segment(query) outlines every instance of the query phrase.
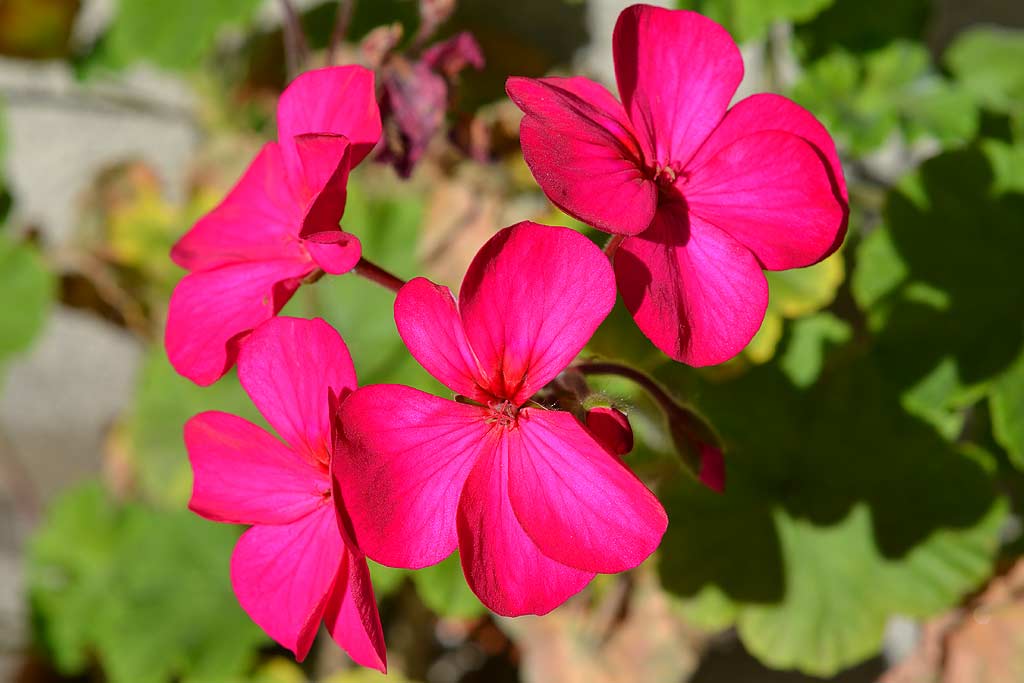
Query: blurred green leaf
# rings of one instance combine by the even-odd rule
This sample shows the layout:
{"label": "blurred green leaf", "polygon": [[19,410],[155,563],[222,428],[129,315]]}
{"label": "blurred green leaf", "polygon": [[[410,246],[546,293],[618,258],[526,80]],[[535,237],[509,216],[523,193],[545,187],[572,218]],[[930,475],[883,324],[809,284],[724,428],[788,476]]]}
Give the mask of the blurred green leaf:
{"label": "blurred green leaf", "polygon": [[836,49],[810,65],[791,93],[794,99],[812,111],[820,118],[842,147],[857,155],[865,154],[878,148],[895,132],[899,131],[909,140],[924,136],[933,137],[946,146],[972,139],[978,125],[976,109],[968,93],[939,75],[931,65],[929,53],[923,45],[904,41],[898,41],[862,56]]}
{"label": "blurred green leaf", "polygon": [[744,355],[756,363],[765,363],[774,356],[776,347],[783,334],[783,319],[799,319],[823,308],[832,302],[845,277],[845,271],[842,254],[835,254],[825,260],[810,267],[783,271],[770,271],[765,273],[769,286],[769,302],[761,328],[744,351]]}
{"label": "blurred green leaf", "polygon": [[120,0],[117,12],[96,56],[98,65],[110,68],[120,68],[139,62],[148,62],[168,69],[183,70],[197,67],[210,52],[221,30],[230,25],[242,25],[248,21],[260,4],[260,0]]}
{"label": "blurred green leaf", "polygon": [[374,590],[375,596],[379,600],[395,592],[402,584],[408,573],[408,570],[393,568],[378,564],[372,561],[368,560],[368,565]]}
{"label": "blurred green leaf", "polygon": [[37,626],[59,669],[67,675],[83,674],[92,655],[97,657],[111,683],[163,683],[178,679],[225,680],[239,675],[250,667],[256,651],[267,639],[239,607],[229,584],[228,558],[239,531],[234,527],[206,522],[185,511],[157,512],[135,504],[113,503],[99,485],[88,484],[68,492],[58,499],[29,545],[28,574],[30,598]]}
{"label": "blurred green leaf", "polygon": [[252,676],[246,679],[246,683],[308,683],[308,678],[300,665],[294,661],[283,657],[275,657],[258,667]]}
{"label": "blurred green leaf", "polygon": [[871,316],[873,312],[877,312],[885,297],[897,289],[906,279],[908,275],[907,266],[901,258],[888,230],[880,229],[871,232],[858,244],[856,254],[856,266],[851,277],[851,291],[858,304],[869,313],[869,321],[873,321],[876,328],[885,322]]}
{"label": "blurred green leaf", "polygon": [[697,11],[722,24],[733,36],[737,42],[745,42],[762,38],[773,22],[802,22],[810,20],[823,10],[833,4],[834,0],[677,0],[677,8]]}
{"label": "blurred green leaf", "polygon": [[929,160],[891,192],[885,205],[884,225],[863,241],[858,252],[852,292],[858,304],[867,312],[870,329],[878,336],[878,360],[893,382],[922,398],[930,394],[928,411],[911,396],[911,404],[918,403],[915,413],[932,418],[954,406],[963,404],[1008,367],[1019,354],[1024,343],[1024,283],[1019,274],[1019,254],[1024,253],[1024,232],[1020,228],[1020,216],[1024,214],[1024,195],[996,189],[1014,185],[1005,178],[998,182],[991,161],[978,149],[950,152]]}
{"label": "blurred green leaf", "polygon": [[[684,610],[693,610],[702,623],[723,623],[735,617],[743,641],[753,654],[772,667],[795,668],[816,675],[830,675],[878,652],[887,618],[897,613],[926,617],[952,605],[989,575],[1005,510],[984,467],[963,455],[900,405],[898,387],[891,384],[870,357],[848,361],[806,390],[797,389],[774,364],[757,367],[737,379],[720,383],[704,382],[690,392],[724,439],[728,478],[726,493],[719,496],[681,477],[661,492],[671,523],[661,546],[660,572],[665,587],[684,597]],[[666,365],[661,375],[668,384],[688,374]]]}
{"label": "blurred green leaf", "polygon": [[897,40],[924,41],[926,27],[935,3],[931,0],[849,0],[838,0],[816,16],[813,20],[797,27],[797,37],[808,62],[838,48],[855,53],[870,52],[884,47]]}
{"label": "blurred green leaf", "polygon": [[946,147],[970,140],[974,135],[978,125],[978,117],[975,102],[967,92],[939,76],[933,75],[922,79],[907,91],[901,107],[903,128],[909,140],[931,136]]}
{"label": "blurred green leaf", "polygon": [[1021,355],[1010,369],[995,382],[991,394],[991,413],[994,437],[1007,451],[1013,464],[1024,471],[1024,355]]}
{"label": "blurred green leaf", "polygon": [[41,329],[47,317],[55,295],[56,287],[55,279],[45,266],[37,250],[29,244],[17,243],[8,235],[0,233],[0,309],[3,313],[0,317],[0,365],[11,355],[25,350]]}
{"label": "blurred green leaf", "polygon": [[1024,30],[999,27],[970,27],[957,37],[945,54],[945,61],[960,84],[983,106],[993,111],[1019,116],[1024,115]]}
{"label": "blurred green leaf", "polygon": [[669,361],[668,357],[653,345],[641,332],[620,297],[616,302],[609,316],[604,320],[587,345],[587,350],[604,358],[621,361],[642,369],[650,369]]}
{"label": "blurred green leaf", "polygon": [[847,322],[827,312],[823,312],[795,321],[791,327],[791,336],[784,352],[780,358],[780,367],[794,385],[805,389],[817,380],[823,366],[828,347],[844,343],[852,337],[852,329]]}
{"label": "blurred green leaf", "polygon": [[988,160],[991,165],[994,176],[993,191],[998,194],[1014,192],[1020,194],[1024,194],[1024,140],[1011,144],[996,140],[988,139],[981,143],[982,147]]}
{"label": "blurred green leaf", "polygon": [[267,428],[264,422],[232,372],[210,387],[200,387],[175,372],[161,347],[152,347],[149,352],[141,371],[134,409],[127,423],[132,455],[136,465],[141,489],[149,500],[174,508],[184,507],[191,493],[192,474],[183,438],[183,428],[186,421],[198,413],[209,410],[219,410],[241,416]]}
{"label": "blurred green leaf", "polygon": [[[322,679],[319,683],[380,683],[382,679],[380,674],[373,670],[361,667],[354,667],[354,668],[334,673]],[[387,683],[415,683],[415,681],[389,668],[386,679]]]}
{"label": "blurred green leaf", "polygon": [[458,550],[440,563],[409,573],[420,597],[429,608],[439,615],[449,617],[471,618],[484,614],[487,610],[469,588],[463,574]]}

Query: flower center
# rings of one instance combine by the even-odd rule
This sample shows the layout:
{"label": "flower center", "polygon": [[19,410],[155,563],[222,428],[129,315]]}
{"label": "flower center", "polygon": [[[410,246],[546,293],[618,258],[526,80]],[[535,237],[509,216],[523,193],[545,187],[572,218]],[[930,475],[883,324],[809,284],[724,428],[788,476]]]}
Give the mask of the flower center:
{"label": "flower center", "polygon": [[508,428],[517,425],[518,407],[507,399],[498,403],[490,404],[492,414],[488,421],[495,422],[501,426]]}
{"label": "flower center", "polygon": [[649,170],[651,178],[663,191],[673,189],[678,179],[686,180],[688,175],[683,169],[680,163],[671,161],[660,164]]}

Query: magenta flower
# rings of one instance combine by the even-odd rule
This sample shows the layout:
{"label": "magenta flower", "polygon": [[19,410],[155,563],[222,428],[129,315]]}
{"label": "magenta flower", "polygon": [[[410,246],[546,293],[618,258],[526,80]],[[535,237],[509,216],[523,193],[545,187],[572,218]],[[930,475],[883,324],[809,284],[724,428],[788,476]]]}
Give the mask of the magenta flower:
{"label": "magenta flower", "polygon": [[194,417],[185,425],[185,440],[195,477],[190,509],[213,521],[254,525],[238,540],[231,561],[231,581],[242,608],[270,637],[293,652],[299,661],[305,658],[322,621],[334,639],[358,664],[386,671],[386,651],[365,556],[341,528],[329,470],[335,430],[336,404],[356,387],[356,378],[347,348],[338,333],[323,321],[280,318],[265,322],[253,332],[239,354],[238,373],[242,385],[269,424],[273,426],[285,443],[244,419],[221,412],[205,412]]}
{"label": "magenta flower", "polygon": [[477,254],[466,275],[457,304],[449,290],[420,277],[409,282],[398,294],[394,310],[398,330],[413,356],[435,377],[465,399],[450,401],[397,384],[360,387],[343,403],[341,440],[334,467],[359,544],[373,560],[392,566],[418,568],[438,563],[458,547],[467,583],[486,606],[501,615],[545,614],[584,587],[597,572],[614,573],[636,566],[656,550],[668,521],[655,495],[572,414],[530,400],[575,358],[612,307],[615,298],[614,275],[603,253],[582,235],[566,228],[521,223],[498,232]]}
{"label": "magenta flower", "polygon": [[347,175],[372,149],[382,133],[372,71],[354,65],[311,71],[301,75],[282,93],[277,110],[279,143],[267,143],[222,203],[202,218],[172,249],[171,259],[192,273],[181,280],[171,298],[165,337],[168,358],[177,371],[202,386],[215,382],[233,365],[241,338],[258,324],[275,316],[304,280],[318,268],[330,274],[346,273],[361,259],[359,240],[338,226],[345,208]]}
{"label": "magenta flower", "polygon": [[583,78],[508,79],[507,93],[525,113],[520,129],[524,157],[549,199],[568,213],[601,230],[626,236],[614,256],[615,275],[625,303],[646,337],[672,358],[697,366],[723,362],[737,354],[760,328],[769,291],[762,269],[779,270],[807,266],[823,259],[841,244],[846,222],[846,188],[835,147],[827,131],[811,114],[786,98],[770,94],[750,96],[727,109],[744,72],[740,52],[724,28],[696,13],[635,5],[623,11],[614,30],[613,49],[621,104],[602,86]]}

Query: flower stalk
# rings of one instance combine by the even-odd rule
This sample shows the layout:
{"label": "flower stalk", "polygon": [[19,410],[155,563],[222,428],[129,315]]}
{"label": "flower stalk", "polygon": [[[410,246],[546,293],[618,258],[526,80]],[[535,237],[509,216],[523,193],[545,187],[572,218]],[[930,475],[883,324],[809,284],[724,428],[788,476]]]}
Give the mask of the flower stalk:
{"label": "flower stalk", "polygon": [[608,361],[579,362],[572,368],[585,375],[614,375],[630,380],[642,388],[660,408],[666,419],[669,434],[686,469],[697,479],[713,490],[720,492],[724,491],[724,465],[720,440],[709,423],[695,412],[680,403],[652,377],[637,369],[620,363]]}
{"label": "flower stalk", "polygon": [[405,281],[389,272],[365,258],[360,258],[352,272],[379,285],[396,293],[407,283]]}

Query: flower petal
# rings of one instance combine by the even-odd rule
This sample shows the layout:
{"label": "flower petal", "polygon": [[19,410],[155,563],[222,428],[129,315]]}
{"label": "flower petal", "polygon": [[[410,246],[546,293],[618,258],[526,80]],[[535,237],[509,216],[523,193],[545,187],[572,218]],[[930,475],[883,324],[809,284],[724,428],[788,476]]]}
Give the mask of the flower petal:
{"label": "flower petal", "polygon": [[487,388],[499,398],[521,404],[563,370],[589,340],[614,305],[615,295],[614,275],[606,257],[601,250],[581,234],[567,228],[524,222],[500,231],[481,248],[467,271],[460,293],[459,305],[469,342],[491,384]]}
{"label": "flower petal", "polygon": [[743,76],[743,62],[738,48],[725,28],[695,12],[663,9],[644,5],[633,5],[620,14],[613,35],[613,49],[617,81],[621,99],[638,136],[646,140],[654,156],[647,160],[650,165],[679,164],[683,167],[721,120]]}
{"label": "flower petal", "polygon": [[719,493],[723,493],[725,489],[726,475],[724,458],[721,450],[711,445],[702,443],[699,447],[700,464],[699,481],[709,488]]}
{"label": "flower petal", "polygon": [[329,464],[332,447],[332,418],[329,395],[340,398],[356,388],[356,377],[350,354],[339,333],[322,319],[307,320],[280,316],[266,322],[255,329],[243,346],[238,358],[238,373],[241,384],[263,416],[294,449],[313,463]]}
{"label": "flower petal", "polygon": [[410,281],[398,292],[395,303],[395,318],[398,331],[413,357],[432,375],[458,394],[483,402],[488,400],[479,387],[486,384],[470,345],[454,298],[447,287],[439,286],[422,277]]}
{"label": "flower petal", "polygon": [[524,157],[538,183],[552,202],[565,211],[582,221],[606,232],[636,234],[646,229],[653,217],[658,195],[656,184],[644,176],[643,153],[621,104],[600,85],[582,77],[533,79],[513,77],[506,82],[506,91],[525,114],[520,127],[521,144]]}
{"label": "flower petal", "polygon": [[506,439],[497,439],[492,444],[492,448],[480,458],[467,479],[458,507],[458,531],[460,556],[464,573],[471,589],[488,608],[501,616],[518,616],[526,614],[546,614],[586,586],[594,575],[562,564],[544,555],[522,528],[509,499],[509,461],[516,456],[511,453]]}
{"label": "flower petal", "polygon": [[768,130],[785,131],[799,136],[815,147],[817,151],[826,161],[835,194],[845,202],[848,196],[842,166],[832,137],[821,123],[808,111],[788,98],[770,93],[751,95],[732,106],[719,125],[708,138],[689,164],[695,169],[712,158],[725,147],[751,133]]}
{"label": "flower petal", "polygon": [[[293,138],[304,133],[322,133],[342,135],[348,138],[352,145],[350,166],[354,167],[371,151],[381,135],[381,120],[376,100],[373,72],[361,66],[351,65],[311,70],[299,75],[282,93],[277,107],[278,135],[286,160],[298,156]],[[295,162],[289,161],[289,167]]]}
{"label": "flower petal", "polygon": [[341,240],[331,243],[319,243],[307,241],[303,244],[318,266],[328,274],[337,275],[346,273],[353,269],[361,258],[361,244],[357,237],[347,232],[341,232]]}
{"label": "flower petal", "polygon": [[170,362],[179,373],[202,386],[212,384],[234,364],[241,338],[259,324],[273,317],[294,294],[302,278],[313,270],[313,264],[307,260],[274,260],[224,266],[213,270],[193,273],[179,281],[171,297],[165,334],[165,345]]}
{"label": "flower petal", "polygon": [[339,224],[345,212],[345,203],[348,198],[348,176],[351,146],[344,135],[328,135],[316,133],[307,133],[294,136],[298,165],[289,170],[289,178],[294,188],[295,196],[301,200],[303,209],[302,223],[299,228],[299,237],[310,242],[322,244],[333,244],[345,240],[345,233]]}
{"label": "flower petal", "polygon": [[325,610],[324,621],[332,637],[349,655],[356,663],[387,673],[386,648],[378,610],[365,558],[350,551],[344,553],[344,562]]}
{"label": "flower petal", "polygon": [[320,503],[325,491],[330,491],[330,483],[326,476],[261,428],[242,418],[222,412],[210,411],[194,416],[184,426],[184,439],[194,475],[190,509],[205,518],[221,522],[249,524],[286,524],[310,513]]}
{"label": "flower petal", "polygon": [[329,498],[325,499],[320,509],[290,524],[284,525],[256,525],[245,532],[238,541],[231,559],[231,579],[238,600],[245,611],[271,638],[294,653],[298,661],[302,661],[308,653],[324,613],[330,592],[341,567],[344,549]]}
{"label": "flower petal", "polygon": [[682,188],[691,213],[720,228],[751,250],[766,269],[780,270],[810,265],[819,261],[835,249],[844,231],[846,220],[846,206],[835,196],[828,168],[812,145],[794,134],[780,131],[762,131],[742,137],[722,149],[698,168],[692,169],[690,178]]}
{"label": "flower petal", "polygon": [[389,566],[417,568],[433,565],[448,556],[457,546],[455,515],[460,492],[490,430],[485,409],[442,399],[405,386],[395,385],[374,385],[357,389],[341,405],[341,438],[335,453],[332,470],[358,543],[370,558]]}
{"label": "flower petal", "polygon": [[585,571],[615,573],[638,566],[656,549],[667,526],[667,515],[658,500],[630,470],[602,447],[574,416],[567,412],[528,408],[520,412],[517,430],[509,432],[509,475],[508,495],[516,515],[526,532],[545,555],[557,561]]}
{"label": "flower petal", "polygon": [[351,146],[348,139],[341,135],[308,133],[296,136],[293,140],[297,154],[298,166],[289,169],[290,177],[296,195],[302,199],[304,212],[298,236],[313,242],[330,244],[343,240],[345,235],[339,224],[344,212],[347,199],[347,181],[350,169],[350,158]]}
{"label": "flower petal", "polygon": [[276,143],[267,143],[261,150],[235,186],[220,204],[200,219],[171,249],[171,258],[178,265],[191,271],[212,269],[224,265],[250,261],[301,258],[301,249],[297,236],[304,206],[293,195],[286,177],[280,149]]}
{"label": "flower petal", "polygon": [[726,233],[695,216],[688,216],[682,203],[661,206],[651,228],[642,235],[626,239],[615,254],[615,273],[623,299],[643,333],[661,350],[676,360],[695,366],[712,365],[726,361],[740,352],[758,330],[765,313],[768,297],[767,282],[759,264],[750,251]]}

